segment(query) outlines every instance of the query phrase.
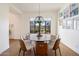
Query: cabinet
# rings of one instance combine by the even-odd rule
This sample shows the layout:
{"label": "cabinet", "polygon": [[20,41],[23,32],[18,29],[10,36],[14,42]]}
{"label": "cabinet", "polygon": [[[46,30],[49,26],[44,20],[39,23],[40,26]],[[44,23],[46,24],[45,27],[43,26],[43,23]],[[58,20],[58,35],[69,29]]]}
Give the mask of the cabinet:
{"label": "cabinet", "polygon": [[48,55],[48,47],[47,43],[44,43],[44,41],[36,41],[36,46],[35,55],[40,56],[44,56]]}

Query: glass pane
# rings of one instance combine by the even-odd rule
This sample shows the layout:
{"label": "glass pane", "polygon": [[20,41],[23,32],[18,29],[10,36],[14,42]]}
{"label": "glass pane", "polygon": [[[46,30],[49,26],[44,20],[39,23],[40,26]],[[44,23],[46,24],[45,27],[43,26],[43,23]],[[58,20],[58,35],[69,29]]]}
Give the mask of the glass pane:
{"label": "glass pane", "polygon": [[40,28],[41,32],[42,33],[44,34],[45,32],[45,21],[42,21],[41,26],[41,30]]}

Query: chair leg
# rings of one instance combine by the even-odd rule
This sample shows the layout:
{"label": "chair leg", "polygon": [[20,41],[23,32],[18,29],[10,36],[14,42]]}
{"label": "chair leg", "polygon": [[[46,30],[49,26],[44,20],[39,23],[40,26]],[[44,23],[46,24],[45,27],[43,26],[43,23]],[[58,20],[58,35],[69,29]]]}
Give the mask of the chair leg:
{"label": "chair leg", "polygon": [[25,51],[23,51],[23,56],[25,56]]}
{"label": "chair leg", "polygon": [[62,56],[61,53],[60,46],[59,48],[60,56]]}
{"label": "chair leg", "polygon": [[18,56],[20,55],[21,49],[22,48],[20,48]]}
{"label": "chair leg", "polygon": [[56,55],[56,49],[55,51],[55,57]]}
{"label": "chair leg", "polygon": [[35,57],[36,56],[35,49],[34,47],[33,49]]}

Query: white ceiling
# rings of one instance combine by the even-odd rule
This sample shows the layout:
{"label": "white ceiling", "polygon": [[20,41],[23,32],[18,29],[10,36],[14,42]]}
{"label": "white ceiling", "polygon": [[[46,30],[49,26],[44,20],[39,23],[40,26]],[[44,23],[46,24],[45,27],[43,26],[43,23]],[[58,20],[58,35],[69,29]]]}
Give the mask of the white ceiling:
{"label": "white ceiling", "polygon": [[[12,4],[23,12],[25,13],[26,12],[38,12],[39,10],[39,3],[14,3],[16,4]],[[41,12],[44,11],[42,12],[47,11],[57,11],[61,9],[63,7],[65,7],[63,6],[67,4],[64,3],[40,3],[40,10]]]}

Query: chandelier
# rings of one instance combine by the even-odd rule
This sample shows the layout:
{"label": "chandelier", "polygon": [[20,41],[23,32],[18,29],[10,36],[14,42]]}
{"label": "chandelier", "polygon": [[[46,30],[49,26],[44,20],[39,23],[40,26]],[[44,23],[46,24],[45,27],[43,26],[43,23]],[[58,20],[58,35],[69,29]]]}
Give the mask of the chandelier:
{"label": "chandelier", "polygon": [[41,23],[42,23],[44,19],[41,15],[40,17],[40,2],[39,4],[39,12],[38,10],[39,15],[35,18],[35,22],[39,24],[38,30],[38,34],[37,37],[41,37],[42,36],[40,31],[41,27]]}

